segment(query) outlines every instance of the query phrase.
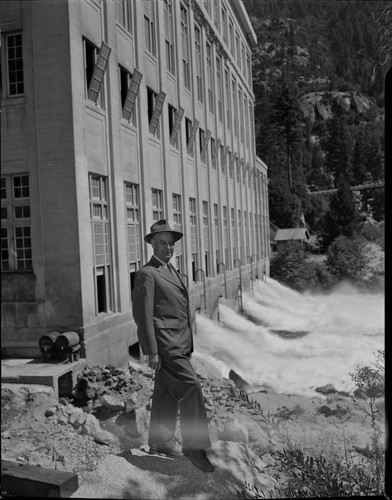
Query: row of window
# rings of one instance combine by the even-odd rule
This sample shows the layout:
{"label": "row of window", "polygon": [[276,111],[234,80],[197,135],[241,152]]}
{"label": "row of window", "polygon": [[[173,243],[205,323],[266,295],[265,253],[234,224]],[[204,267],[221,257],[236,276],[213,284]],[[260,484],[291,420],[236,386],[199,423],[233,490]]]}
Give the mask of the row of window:
{"label": "row of window", "polygon": [[[234,78],[231,81],[231,93],[229,88],[230,84],[229,69],[225,68],[225,87],[226,117],[227,129],[231,129],[233,119],[233,134],[249,147],[251,135],[250,125],[253,114],[253,107]],[[103,86],[104,76],[111,50],[103,41],[100,49],[84,38],[84,57],[87,97],[104,108],[104,91]],[[8,87],[10,95],[18,95],[24,93],[23,74],[22,41],[22,34],[13,34],[6,37],[8,45]],[[142,74],[137,70],[132,74],[123,67],[119,65],[119,86],[122,110],[122,116],[136,126],[135,104],[139,90]],[[160,138],[159,120],[165,98],[164,91],[157,94],[151,89],[147,88],[148,113],[149,127],[151,133]],[[178,110],[169,104],[169,119],[170,141],[172,145],[178,147],[178,134],[184,112],[183,107]],[[221,60],[217,58],[217,72],[218,88],[217,99],[219,120],[223,120],[223,97]],[[198,124],[197,119],[193,123],[187,118],[186,127],[188,153],[193,156],[193,144]],[[200,129],[201,160],[205,162],[210,133],[207,129],[206,134]],[[212,79],[211,60],[211,48],[207,41],[207,71]],[[215,168],[218,148],[214,147],[215,139],[211,138],[212,152],[211,158]],[[213,108],[213,98],[212,83],[208,88],[208,100]],[[202,99],[202,89],[201,78],[198,77],[198,96]],[[221,155],[222,159],[227,155]]]}
{"label": "row of window", "polygon": [[[223,28],[222,34],[225,43],[229,49],[248,82],[251,86],[251,57],[243,41],[240,41],[240,35],[238,30],[234,28],[234,23],[232,17],[227,15],[227,9],[222,1],[221,18],[219,8],[215,9],[216,13],[214,17],[216,29],[221,33],[221,23]],[[164,25],[165,47],[167,70],[174,75],[176,74],[175,59],[175,42],[174,29],[173,0],[163,0],[164,6]],[[191,89],[190,61],[190,39],[188,15],[188,9],[181,3],[180,10],[180,22],[182,57],[183,80],[185,88]],[[155,58],[157,54],[156,35],[155,10],[154,2],[146,0],[144,4],[144,21],[145,47]],[[201,28],[195,22],[195,42],[198,95],[199,100],[204,101],[200,86],[201,80],[202,59],[201,48]],[[212,111],[212,82],[211,59],[211,44],[206,43],[206,50],[208,85],[208,96],[210,104],[210,111]],[[214,0],[216,6],[220,0]]]}
{"label": "row of window", "polygon": [[[215,262],[216,274],[223,270],[219,267],[224,264],[225,269],[232,269],[238,257],[244,265],[247,255],[253,253],[260,242],[261,217],[245,211],[230,209],[226,206],[222,206],[222,220],[220,217],[218,204],[213,204],[213,226],[210,228],[209,203],[202,200],[202,225],[198,231],[196,199],[191,197],[189,201],[189,220],[190,248],[192,267],[192,281],[198,281],[198,270],[202,267],[206,276],[212,275],[210,229],[212,230],[216,249]],[[2,220],[1,237],[1,272],[33,272],[31,234],[30,195],[29,176],[25,174],[4,176],[1,179]],[[90,214],[93,248],[93,268],[97,314],[113,310],[112,263],[110,236],[109,202],[107,178],[99,175],[89,174],[89,186]],[[127,242],[128,270],[132,290],[135,274],[142,264],[141,205],[139,185],[132,183],[124,182],[124,202]],[[174,229],[183,230],[183,202],[180,194],[173,193],[172,198],[172,213]],[[152,189],[152,217],[154,222],[165,217],[164,208],[163,191],[159,189]],[[184,256],[183,241],[176,243],[174,263],[180,274],[184,273]],[[201,236],[203,240],[205,253],[203,259],[199,258],[198,240]],[[231,219],[231,240],[239,242],[239,252],[235,244],[230,250],[229,227]],[[223,248],[220,248],[219,235],[221,220],[222,224]]]}
{"label": "row of window", "polygon": [[[250,85],[251,85],[251,56],[235,25],[232,17],[228,11],[226,3],[221,0],[205,0],[204,6],[209,15],[213,20],[215,28],[222,36],[224,42]],[[165,45],[167,68],[170,73],[175,74],[175,44],[174,25],[173,0],[163,0]],[[146,0],[142,3],[144,7],[144,22],[145,44],[146,48],[152,55],[156,56],[156,31],[155,24],[156,14],[154,1]],[[188,36],[188,11],[185,5],[181,4],[180,13],[181,35],[183,52],[184,80],[188,82],[189,71]],[[129,32],[133,32],[132,21],[133,17],[131,0],[116,0],[116,21]],[[195,46],[200,48],[200,28],[195,25]]]}
{"label": "row of window", "polygon": [[248,81],[249,85],[251,85],[251,58],[250,54],[241,38],[239,31],[235,28],[233,18],[228,12],[226,4],[221,0],[204,0],[204,6],[206,10],[213,19],[215,27],[222,36],[225,44],[229,49],[238,66],[242,71]]}
{"label": "row of window", "polygon": [[[262,237],[260,230],[263,218],[249,213],[231,208],[230,217],[226,206],[222,207],[222,219],[223,251],[221,251],[219,240],[220,220],[218,203],[213,205],[213,228],[210,227],[209,205],[207,201],[202,201],[202,226],[198,232],[196,205],[196,199],[191,197],[189,201],[189,226],[192,281],[195,282],[199,279],[198,274],[201,268],[207,277],[213,274],[211,256],[210,228],[214,230],[214,239],[216,248],[216,271],[217,275],[222,270],[220,266],[224,264],[224,269],[232,269],[236,260],[240,260],[245,265],[247,254],[252,253],[259,244]],[[94,256],[94,271],[97,313],[106,312],[111,310],[112,299],[110,258],[110,234],[107,207],[108,201],[107,197],[106,178],[90,173],[90,198],[92,233]],[[139,185],[132,183],[124,182],[129,283],[132,291],[136,272],[142,266],[141,207]],[[159,189],[152,189],[152,218],[154,222],[165,218],[163,192]],[[172,198],[172,213],[174,229],[182,231],[183,227],[183,212],[181,195],[173,193]],[[175,246],[174,264],[180,274],[188,281],[188,277],[184,273],[184,251],[182,239]],[[229,249],[229,216],[231,221],[232,240],[239,241],[240,245],[238,253],[236,245]],[[204,259],[199,258],[198,245],[198,236],[202,236],[204,245]],[[230,251],[233,258],[230,262]]]}
{"label": "row of window", "polygon": [[[233,120],[233,129],[235,137],[240,137],[241,143],[245,142],[249,149],[251,133],[250,121],[253,117],[253,106],[233,77],[231,81],[231,93],[229,89],[229,69],[225,68],[225,84],[226,120],[228,130],[231,130],[231,125]],[[103,86],[103,77],[102,68],[106,67],[108,54],[110,49],[103,43],[100,51],[86,39],[84,43],[85,49],[87,96],[97,103]],[[134,70],[133,75],[123,67],[119,65],[119,73],[120,93],[122,109],[122,116],[136,126],[136,115],[134,108],[142,76],[138,70]],[[158,127],[160,115],[166,95],[162,91],[158,94],[151,89],[147,87],[148,116],[150,132],[159,137],[159,131]],[[171,137],[171,142],[174,146],[184,112],[183,108],[177,110],[169,103],[169,125]],[[218,91],[217,98],[219,119],[223,122],[223,97],[221,63],[220,58],[217,58],[217,67]],[[98,87],[99,76],[95,75],[95,67],[99,67],[101,80]],[[209,102],[213,100],[212,88],[209,88]],[[104,49],[106,56],[101,56]],[[100,105],[104,104],[99,100]]]}
{"label": "row of window", "polygon": [[[214,74],[216,74],[216,82],[217,86],[216,103],[218,118],[222,124],[224,119],[223,108],[223,101],[226,101],[226,117],[227,127],[230,131],[233,114],[233,130],[236,137],[240,136],[242,143],[246,137],[246,142],[249,148],[249,121],[252,117],[252,104],[234,78],[230,81],[228,66],[224,68],[224,76],[221,57],[216,56],[215,69],[212,64],[212,45],[207,39],[205,48],[206,60],[207,86],[206,92],[209,112],[215,113],[215,97]],[[85,38],[84,43],[84,59],[87,88],[87,97],[104,108],[103,89],[103,78],[111,50],[104,41],[99,49]],[[5,41],[7,56],[7,87],[9,96],[24,95],[22,33],[5,34]],[[129,120],[136,120],[132,113],[141,78],[141,74],[136,69],[132,76],[125,68],[120,67],[119,72],[120,89],[123,117]],[[184,87],[190,90],[191,86],[189,59],[189,41],[187,15],[187,10],[182,5],[181,10],[181,26]],[[204,99],[203,57],[201,47],[201,28],[195,23],[196,85],[196,91],[198,100],[203,103]],[[168,70],[173,73],[175,64],[173,28],[173,18],[171,1],[165,0],[165,33],[167,37],[167,54]],[[129,1],[117,0],[116,5],[117,18],[121,24],[131,25],[131,9]],[[154,3],[146,0],[143,4],[146,18],[153,17]],[[150,50],[155,43],[155,37],[146,36],[146,49]]]}

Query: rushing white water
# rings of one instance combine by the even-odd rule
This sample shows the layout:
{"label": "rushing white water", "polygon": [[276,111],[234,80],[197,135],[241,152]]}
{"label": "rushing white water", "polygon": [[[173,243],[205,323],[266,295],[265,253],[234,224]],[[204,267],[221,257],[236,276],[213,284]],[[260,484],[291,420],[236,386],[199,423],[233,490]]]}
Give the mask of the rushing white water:
{"label": "rushing white water", "polygon": [[351,391],[355,388],[350,376],[357,366],[370,365],[374,360],[374,352],[384,348],[384,294],[362,294],[349,286],[343,286],[328,295],[300,294],[269,278],[267,282],[257,281],[254,285],[253,295],[243,293],[243,314],[238,313],[228,301],[219,305],[219,322],[197,315],[196,352],[221,370],[224,377],[228,377],[229,370],[233,369],[250,384],[268,384],[281,393],[313,395],[316,387],[331,383],[338,390]]}

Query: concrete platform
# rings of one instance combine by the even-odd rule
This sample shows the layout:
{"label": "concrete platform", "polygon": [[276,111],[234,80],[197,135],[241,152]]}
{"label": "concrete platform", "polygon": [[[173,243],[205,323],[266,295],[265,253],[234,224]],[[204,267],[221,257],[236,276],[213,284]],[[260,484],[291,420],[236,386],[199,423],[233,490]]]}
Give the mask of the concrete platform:
{"label": "concrete platform", "polygon": [[57,397],[68,396],[72,388],[76,383],[77,376],[83,369],[86,365],[86,360],[82,359],[74,362],[43,362],[38,359],[6,359],[1,361],[1,383],[33,384],[46,385],[54,388]]}

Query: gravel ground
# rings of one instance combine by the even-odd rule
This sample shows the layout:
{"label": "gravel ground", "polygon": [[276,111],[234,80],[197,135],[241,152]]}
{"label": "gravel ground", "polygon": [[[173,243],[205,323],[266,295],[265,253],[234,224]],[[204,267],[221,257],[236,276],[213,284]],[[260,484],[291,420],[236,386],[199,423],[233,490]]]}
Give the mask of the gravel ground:
{"label": "gravel ground", "polygon": [[[250,401],[258,401],[259,409],[239,396],[232,381],[223,378],[214,367],[195,357],[193,363],[200,376],[205,396],[213,448],[208,452],[217,470],[212,474],[207,474],[195,468],[185,456],[172,460],[145,454],[148,431],[149,404],[153,382],[152,375],[147,368],[133,367],[128,371],[103,368],[91,370],[93,396],[84,411],[97,414],[101,428],[115,433],[119,437],[105,445],[97,441],[94,436],[81,433],[82,426],[76,427],[64,416],[75,408],[66,400],[57,400],[52,389],[44,386],[2,384],[2,398],[1,441],[2,459],[54,469],[76,472],[79,478],[79,490],[74,494],[74,498],[197,499],[228,499],[246,481],[266,489],[272,488],[278,474],[268,466],[268,451],[282,448],[288,440],[310,454],[343,457],[345,447],[365,447],[370,441],[370,421],[365,411],[367,407],[366,401],[337,393],[308,397],[275,393],[271,388],[249,395]],[[102,391],[123,400],[126,407],[136,407],[143,410],[146,416],[146,429],[141,425],[140,435],[123,440],[124,432],[116,422],[119,411],[98,412],[99,402],[102,398]],[[383,397],[376,402],[381,416],[383,415]],[[344,418],[340,420],[336,415],[336,408],[343,408]]]}

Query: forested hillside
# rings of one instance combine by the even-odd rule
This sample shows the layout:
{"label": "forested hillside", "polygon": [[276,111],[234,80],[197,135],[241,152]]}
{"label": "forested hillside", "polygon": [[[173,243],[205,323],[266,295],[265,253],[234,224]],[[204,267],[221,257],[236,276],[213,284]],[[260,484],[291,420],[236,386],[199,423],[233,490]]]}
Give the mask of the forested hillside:
{"label": "forested hillside", "polygon": [[[339,187],[342,194],[344,184],[351,186],[384,180],[384,80],[392,60],[392,2],[381,1],[309,0],[244,0],[258,39],[258,44],[253,53],[253,82],[256,99],[256,153],[269,165],[269,186],[270,220],[279,227],[294,227],[302,224],[303,214],[311,231],[326,234],[329,205],[329,200],[308,192]],[[367,210],[378,221],[383,219],[384,189],[373,191]]]}

